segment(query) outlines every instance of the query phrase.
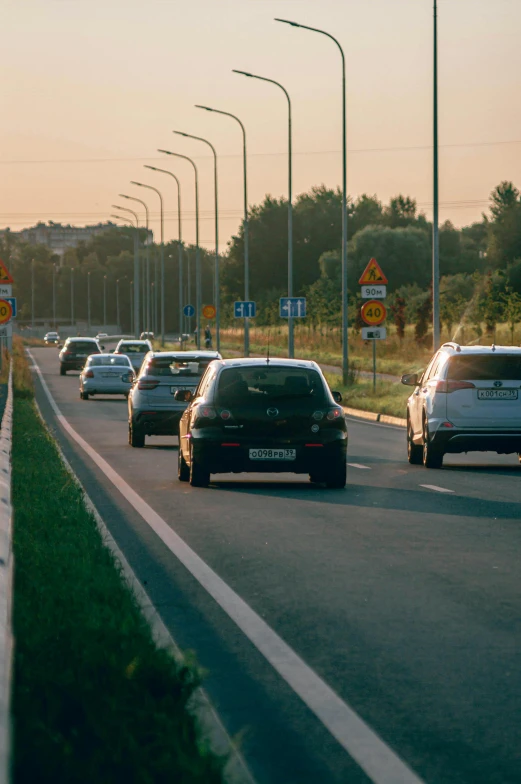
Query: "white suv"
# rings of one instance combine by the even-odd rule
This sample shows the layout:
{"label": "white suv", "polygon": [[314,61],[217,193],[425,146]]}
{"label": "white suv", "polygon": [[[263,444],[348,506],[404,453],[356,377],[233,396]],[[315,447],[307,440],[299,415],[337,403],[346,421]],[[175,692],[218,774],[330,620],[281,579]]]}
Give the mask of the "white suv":
{"label": "white suv", "polygon": [[441,468],[444,454],[474,451],[494,451],[501,454],[516,453],[521,456],[521,348],[492,346],[463,346],[453,342],[444,344],[434,356],[421,376],[410,374],[402,376],[402,383],[416,388],[408,399],[407,410],[407,446],[409,463],[422,464],[428,468]]}

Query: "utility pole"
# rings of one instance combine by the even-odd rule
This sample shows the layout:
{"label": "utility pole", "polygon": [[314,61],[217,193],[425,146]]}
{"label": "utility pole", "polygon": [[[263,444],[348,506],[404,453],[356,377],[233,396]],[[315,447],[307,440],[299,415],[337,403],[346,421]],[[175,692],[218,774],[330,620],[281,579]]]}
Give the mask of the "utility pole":
{"label": "utility pole", "polygon": [[438,67],[437,44],[437,0],[434,0],[433,9],[433,98],[433,233],[432,262],[433,332],[433,349],[438,350],[440,343],[440,317],[439,284],[439,181],[438,158]]}
{"label": "utility pole", "polygon": [[35,283],[34,268],[35,262],[34,257],[31,262],[31,333],[34,338],[35,320]]}

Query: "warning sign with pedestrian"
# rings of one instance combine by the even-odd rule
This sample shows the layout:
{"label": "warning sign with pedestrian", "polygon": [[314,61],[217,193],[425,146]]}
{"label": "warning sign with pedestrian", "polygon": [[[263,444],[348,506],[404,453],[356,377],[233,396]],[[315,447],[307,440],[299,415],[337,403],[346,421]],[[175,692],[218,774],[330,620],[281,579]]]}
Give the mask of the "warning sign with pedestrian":
{"label": "warning sign with pedestrian", "polygon": [[13,284],[13,279],[6,266],[4,262],[0,258],[0,284]]}
{"label": "warning sign with pedestrian", "polygon": [[371,258],[359,280],[359,285],[378,284],[387,284],[388,281],[381,268],[375,258]]}

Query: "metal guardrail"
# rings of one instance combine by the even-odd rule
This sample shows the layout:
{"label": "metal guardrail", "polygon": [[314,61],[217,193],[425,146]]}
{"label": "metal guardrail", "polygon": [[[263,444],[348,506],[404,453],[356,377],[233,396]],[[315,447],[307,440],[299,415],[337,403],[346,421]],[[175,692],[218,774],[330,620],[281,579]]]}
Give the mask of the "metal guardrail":
{"label": "metal guardrail", "polygon": [[11,466],[13,395],[12,366],[11,364],[8,383],[8,395],[0,431],[0,784],[7,784],[10,780],[11,724],[10,714],[13,647],[12,618],[13,579],[14,561],[12,546]]}

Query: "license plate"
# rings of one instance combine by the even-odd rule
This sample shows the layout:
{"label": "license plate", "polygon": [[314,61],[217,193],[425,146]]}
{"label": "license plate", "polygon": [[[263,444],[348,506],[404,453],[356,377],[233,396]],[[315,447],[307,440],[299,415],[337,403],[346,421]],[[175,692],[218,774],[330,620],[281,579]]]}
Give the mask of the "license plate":
{"label": "license plate", "polygon": [[478,400],[518,400],[518,390],[514,389],[482,389],[478,391]]}
{"label": "license plate", "polygon": [[170,391],[173,396],[178,391],[185,391],[190,388],[186,387],[172,387],[171,386]]}
{"label": "license plate", "polygon": [[249,449],[249,460],[296,460],[296,449]]}
{"label": "license plate", "polygon": [[112,378],[119,377],[120,374],[118,373],[114,373],[106,372],[108,373],[103,373],[101,374],[103,378]]}

